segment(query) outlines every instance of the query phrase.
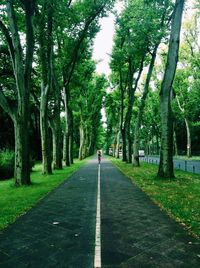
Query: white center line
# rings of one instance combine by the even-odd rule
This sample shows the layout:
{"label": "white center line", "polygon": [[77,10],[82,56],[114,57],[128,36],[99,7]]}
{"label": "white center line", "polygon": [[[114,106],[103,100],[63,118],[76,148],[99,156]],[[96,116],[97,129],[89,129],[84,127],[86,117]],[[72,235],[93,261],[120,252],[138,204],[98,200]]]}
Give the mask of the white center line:
{"label": "white center line", "polygon": [[95,247],[94,265],[94,268],[101,268],[101,213],[100,208],[101,210],[100,203],[101,205],[100,200],[100,165],[99,163],[98,170],[98,186],[97,201],[96,224],[96,230]]}

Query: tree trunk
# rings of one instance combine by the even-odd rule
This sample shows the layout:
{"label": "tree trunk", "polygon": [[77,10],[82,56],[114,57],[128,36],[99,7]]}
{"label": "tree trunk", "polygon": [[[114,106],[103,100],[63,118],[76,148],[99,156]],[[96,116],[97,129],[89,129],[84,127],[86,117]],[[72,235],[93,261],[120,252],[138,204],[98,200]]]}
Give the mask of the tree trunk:
{"label": "tree trunk", "polygon": [[14,174],[15,182],[16,185],[29,185],[31,184],[30,175],[30,166],[29,161],[30,163],[29,144],[29,127],[28,114],[24,114],[14,120],[15,132],[15,170]]}
{"label": "tree trunk", "polygon": [[138,83],[143,69],[144,55],[143,56],[139,67],[139,71],[133,88],[133,76],[134,72],[131,60],[131,58],[130,57],[129,64],[129,73],[128,92],[128,106],[125,118],[124,127],[126,129],[126,133],[128,144],[128,157],[127,162],[130,163],[132,162],[132,145],[131,128],[131,124],[132,112],[134,101],[134,95],[137,88]]}
{"label": "tree trunk", "polygon": [[182,114],[183,114],[186,127],[187,137],[187,157],[190,158],[191,156],[191,140],[190,127],[189,120],[186,118],[185,113],[185,108],[184,110],[185,102],[181,107],[181,104],[179,99],[177,95],[176,94],[176,98],[178,105],[178,106]]}
{"label": "tree trunk", "polygon": [[[34,36],[32,23],[32,19],[34,12],[34,2],[30,0],[30,1],[24,3],[25,23],[26,30],[25,37],[25,54],[23,51],[18,30],[18,22],[17,17],[15,13],[15,8],[12,1],[6,1],[6,8],[7,16],[6,21],[7,19],[9,25],[8,29],[0,19],[0,28],[4,36],[8,46],[14,74],[16,87],[16,94],[17,100],[15,105],[11,106],[7,100],[3,92],[1,92],[0,97],[0,103],[2,107],[11,117],[14,123],[15,129],[15,181],[16,185],[21,185],[23,184],[28,185],[31,183],[30,178],[30,168],[29,163],[30,159],[29,150],[29,107],[30,87],[32,67],[34,44]],[[16,110],[13,106],[17,106]]]}
{"label": "tree trunk", "polygon": [[159,136],[157,132],[156,135],[156,155],[159,155],[160,151],[159,140]]}
{"label": "tree trunk", "polygon": [[160,40],[155,46],[154,51],[153,51],[151,60],[148,71],[147,77],[145,83],[143,94],[141,99],[137,116],[134,130],[133,157],[133,162],[134,166],[140,166],[139,161],[139,142],[140,128],[142,119],[143,111],[144,111],[146,98],[148,94],[149,90],[149,85],[151,78],[153,70],[156,57],[157,50],[160,43]]}
{"label": "tree trunk", "polygon": [[[94,126],[90,134],[90,138],[89,151],[89,155],[93,155],[95,150],[95,144],[96,130]],[[109,153],[109,147],[108,150],[106,146],[106,155],[108,151]]]}
{"label": "tree trunk", "polygon": [[161,88],[160,97],[161,122],[161,153],[158,174],[159,177],[168,178],[174,178],[173,161],[173,122],[171,106],[171,91],[176,69],[178,58],[179,44],[182,15],[184,4],[184,0],[176,0],[172,22],[170,38],[168,54],[166,67],[164,77]]}
{"label": "tree trunk", "polygon": [[51,145],[49,131],[47,110],[48,100],[48,87],[47,85],[44,89],[44,86],[42,86],[41,93],[40,113],[40,126],[41,136],[42,154],[42,158],[43,168],[42,172],[44,175],[49,174],[49,175],[52,174],[51,160],[50,143]]}
{"label": "tree trunk", "polygon": [[126,129],[124,128],[121,129],[122,143],[122,161],[125,162],[127,161],[127,157],[126,144]]}
{"label": "tree trunk", "polygon": [[[120,86],[120,120],[120,129],[122,140],[122,161],[126,162],[127,161],[126,144],[126,130],[124,126],[124,100],[125,88],[123,87],[123,83],[122,72],[121,65],[119,70]],[[123,44],[122,45],[123,47]]]}
{"label": "tree trunk", "polygon": [[63,161],[66,162],[66,136],[64,132],[63,135]]}
{"label": "tree trunk", "polygon": [[66,153],[65,160],[66,158],[65,162],[66,166],[70,166],[70,136],[68,131],[65,135],[66,135]]}
{"label": "tree trunk", "polygon": [[84,136],[84,130],[82,122],[81,121],[79,129],[80,133],[80,140],[79,155],[79,160],[82,160],[83,158],[83,152],[84,144],[85,140],[84,142],[85,136],[84,138],[85,134]]}
{"label": "tree trunk", "polygon": [[56,126],[51,128],[52,129],[53,145],[53,169],[62,169],[62,161],[61,144],[61,131],[59,122],[57,122]]}
{"label": "tree trunk", "polygon": [[178,149],[177,142],[176,133],[174,129],[174,136],[173,134],[174,140],[174,149],[173,153],[174,151],[174,156],[177,156],[178,154]]}
{"label": "tree trunk", "polygon": [[191,137],[190,130],[190,126],[189,122],[187,118],[185,118],[186,129],[187,133],[187,157],[190,158],[191,156]]}
{"label": "tree trunk", "polygon": [[131,127],[129,123],[127,130],[127,134],[128,146],[128,157],[127,161],[128,163],[132,163],[132,151],[133,141],[130,131],[131,133]]}
{"label": "tree trunk", "polygon": [[42,84],[41,89],[40,112],[40,125],[41,137],[42,153],[43,171],[42,171],[44,175],[48,174],[52,174],[52,168],[51,163],[52,159],[51,152],[51,138],[49,130],[48,117],[48,102],[49,94],[52,89],[53,84],[53,38],[52,34],[53,28],[53,4],[52,0],[43,3],[42,9],[42,13],[39,18],[39,29],[40,57],[42,69]]}
{"label": "tree trunk", "polygon": [[74,162],[74,157],[73,153],[74,141],[73,131],[74,127],[73,118],[73,113],[71,109],[71,107],[69,111],[70,115],[70,125],[69,123],[70,127],[70,134],[69,147],[70,163],[73,164]]}
{"label": "tree trunk", "polygon": [[66,141],[65,143],[66,147],[65,151],[66,153],[65,158],[65,162],[66,166],[70,166],[70,117],[69,104],[70,94],[69,90],[69,86],[65,86],[64,89],[64,95],[65,111],[65,123],[66,121],[65,128],[65,135]]}
{"label": "tree trunk", "polygon": [[84,137],[83,152],[83,158],[86,158],[88,155],[88,131],[87,127],[85,127],[84,132]]}
{"label": "tree trunk", "polygon": [[121,135],[120,129],[117,133],[116,144],[116,148],[115,157],[118,158],[119,158],[119,154],[120,140],[120,133]]}
{"label": "tree trunk", "polygon": [[53,120],[53,124],[51,128],[52,129],[53,145],[53,169],[62,169],[62,144],[61,129],[60,118],[60,114],[57,114]]}

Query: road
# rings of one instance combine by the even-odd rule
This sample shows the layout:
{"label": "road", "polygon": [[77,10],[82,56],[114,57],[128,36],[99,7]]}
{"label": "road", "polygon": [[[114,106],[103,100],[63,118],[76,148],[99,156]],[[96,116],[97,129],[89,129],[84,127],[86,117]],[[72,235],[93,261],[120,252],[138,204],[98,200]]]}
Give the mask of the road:
{"label": "road", "polygon": [[130,268],[144,267],[148,268],[163,267],[200,267],[200,240],[191,236],[177,223],[172,220],[151,201],[147,195],[136,186],[125,176],[108,160],[104,159],[99,167],[96,159],[90,159],[88,163],[75,173],[61,185],[37,204],[34,208],[21,217],[4,231],[0,233],[0,268],[20,268],[29,267],[46,268],[51,267],[82,268],[115,268],[119,267]]}

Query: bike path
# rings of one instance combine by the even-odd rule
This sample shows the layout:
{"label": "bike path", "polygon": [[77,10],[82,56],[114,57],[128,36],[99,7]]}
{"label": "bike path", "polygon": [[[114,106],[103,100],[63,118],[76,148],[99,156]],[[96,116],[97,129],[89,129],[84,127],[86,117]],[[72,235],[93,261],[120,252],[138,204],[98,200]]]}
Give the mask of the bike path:
{"label": "bike path", "polygon": [[[0,268],[25,268],[29,267],[46,268],[50,267],[83,268],[93,268],[94,262],[95,233],[98,166],[97,159],[92,159],[87,164],[74,174],[60,186],[4,231],[0,233]],[[155,267],[200,267],[200,241],[192,237],[179,225],[172,220],[164,213],[136,186],[125,176],[108,160],[103,159],[101,166],[101,252],[102,268],[113,268],[122,267],[126,268]]]}
{"label": "bike path", "polygon": [[90,161],[68,179],[60,186],[41,201],[32,209],[27,213],[18,219],[15,223],[11,225],[4,231],[0,233],[0,267],[5,268],[22,268],[26,267],[41,268],[57,267],[78,268],[93,268],[94,256],[95,226],[96,216],[97,177],[97,173],[98,167],[96,159]]}
{"label": "bike path", "polygon": [[165,213],[161,211],[159,207],[152,202],[147,195],[138,188],[109,161],[104,161],[101,167],[101,218],[102,268],[114,268],[118,267],[129,268],[139,268],[143,267],[150,268],[175,268],[182,267],[195,268],[200,268],[200,240],[192,237],[178,224],[168,217]]}

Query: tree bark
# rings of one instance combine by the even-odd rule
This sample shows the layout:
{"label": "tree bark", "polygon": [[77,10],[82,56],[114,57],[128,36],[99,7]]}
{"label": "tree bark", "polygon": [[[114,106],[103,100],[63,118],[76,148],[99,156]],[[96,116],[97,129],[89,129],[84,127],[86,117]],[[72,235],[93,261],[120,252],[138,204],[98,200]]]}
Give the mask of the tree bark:
{"label": "tree bark", "polygon": [[187,157],[190,158],[191,156],[191,139],[190,128],[190,124],[188,119],[185,114],[185,107],[184,109],[185,103],[183,103],[182,107],[178,96],[176,94],[176,98],[178,105],[178,106],[180,110],[183,115],[186,127],[187,139]]}
{"label": "tree bark", "polygon": [[120,140],[121,131],[119,130],[117,131],[116,144],[116,148],[115,157],[118,158],[119,158],[119,154]]}
{"label": "tree bark", "polygon": [[83,124],[84,123],[80,122],[79,133],[80,131],[80,140],[79,155],[79,160],[82,160],[84,158],[83,153],[85,138]]}
{"label": "tree bark", "polygon": [[126,130],[123,126],[121,130],[122,142],[122,161],[125,162],[127,161],[127,157],[126,142]]}
{"label": "tree bark", "polygon": [[70,114],[69,101],[70,97],[69,86],[65,86],[64,89],[64,95],[65,111],[65,135],[64,133],[66,140],[65,144],[66,148],[65,151],[66,153],[65,158],[65,162],[66,166],[70,166]]}
{"label": "tree bark", "polygon": [[23,51],[20,40],[18,28],[16,15],[14,10],[13,1],[7,1],[6,6],[7,15],[9,27],[9,31],[1,20],[0,23],[0,28],[4,36],[8,46],[12,63],[13,70],[16,84],[17,94],[16,109],[13,109],[7,101],[5,96],[2,91],[0,94],[0,104],[5,111],[10,115],[14,123],[15,131],[15,185],[21,185],[23,184],[28,185],[31,183],[30,178],[30,168],[29,163],[30,159],[29,146],[29,123],[30,119],[29,112],[29,108],[30,86],[33,56],[34,44],[34,35],[33,30],[32,19],[34,12],[34,1],[25,2],[24,6],[26,34],[26,51],[24,56]]}
{"label": "tree bark", "polygon": [[174,129],[174,155],[177,156],[178,156],[178,149],[177,142],[176,133]]}
{"label": "tree bark", "polygon": [[161,122],[161,151],[159,168],[158,173],[158,177],[169,178],[174,178],[173,161],[173,120],[171,106],[171,91],[176,69],[178,58],[179,45],[182,16],[184,4],[184,0],[176,0],[172,22],[167,61],[164,77],[161,88],[160,97]]}
{"label": "tree bark", "polygon": [[50,149],[50,143],[51,145],[50,138],[48,122],[48,91],[49,93],[48,84],[45,88],[43,84],[42,86],[41,91],[40,114],[40,125],[41,137],[42,155],[42,159],[43,167],[42,172],[45,176],[47,174],[51,175],[52,173],[51,159],[52,160]]}
{"label": "tree bark", "polygon": [[140,166],[139,161],[139,140],[140,128],[142,119],[143,111],[144,111],[146,98],[148,94],[149,90],[149,85],[151,78],[153,70],[156,57],[157,50],[160,43],[160,40],[155,46],[154,50],[153,51],[151,60],[148,71],[147,77],[145,83],[143,94],[141,99],[137,116],[134,130],[134,134],[133,151],[133,162],[134,166]]}
{"label": "tree bark", "polygon": [[52,158],[50,148],[51,144],[49,128],[48,119],[48,104],[49,94],[52,89],[53,84],[53,38],[52,34],[53,30],[53,4],[52,0],[44,1],[42,12],[38,18],[40,23],[39,27],[40,33],[39,32],[40,53],[40,57],[42,69],[42,78],[40,108],[40,125],[41,137],[42,153],[43,171],[42,171],[45,176],[47,174],[52,175]]}
{"label": "tree bark", "polygon": [[190,158],[191,156],[191,139],[190,126],[189,121],[186,117],[185,119],[186,128],[187,134],[187,157]]}
{"label": "tree bark", "polygon": [[20,115],[17,119],[16,117],[14,121],[15,133],[15,172],[14,170],[15,184],[18,185],[29,185],[31,184],[30,175],[30,167],[29,163],[30,159],[29,146],[29,127],[28,114],[27,114],[23,116]]}
{"label": "tree bark", "polygon": [[[122,72],[121,65],[119,71],[120,85],[120,120],[120,129],[122,140],[122,161],[125,162],[127,161],[126,142],[126,130],[124,126],[124,102],[125,88],[123,86],[122,76]],[[121,47],[122,49],[123,44],[123,42]]]}
{"label": "tree bark", "polygon": [[59,123],[57,122],[56,126],[52,128],[53,145],[53,169],[62,169],[62,161],[61,144],[61,130],[59,126]]}
{"label": "tree bark", "polygon": [[[54,98],[55,99],[54,102],[55,102],[54,106],[54,113],[53,117],[50,121],[51,129],[52,129],[53,145],[53,169],[62,169],[62,152],[61,129],[60,110],[60,102],[61,98],[60,93],[60,89],[58,85],[55,85],[54,88],[55,95]],[[54,81],[54,84],[58,84]],[[55,76],[54,79],[55,81]]]}
{"label": "tree bark", "polygon": [[[131,128],[131,124],[132,112],[134,101],[134,94],[137,88],[138,84],[143,68],[144,56],[143,56],[141,61],[140,64],[138,73],[137,77],[133,88],[133,76],[134,72],[131,60],[130,58],[129,65],[129,74],[128,93],[128,106],[127,111],[125,116],[124,129],[126,129],[126,132],[128,144],[128,156],[127,161],[128,163],[132,163],[132,143]],[[126,140],[126,137],[125,138]]]}
{"label": "tree bark", "polygon": [[[90,134],[90,138],[89,151],[89,155],[93,155],[94,154],[96,137],[96,127],[94,126],[93,125],[92,130]],[[106,149],[106,152],[110,150],[108,149]]]}

